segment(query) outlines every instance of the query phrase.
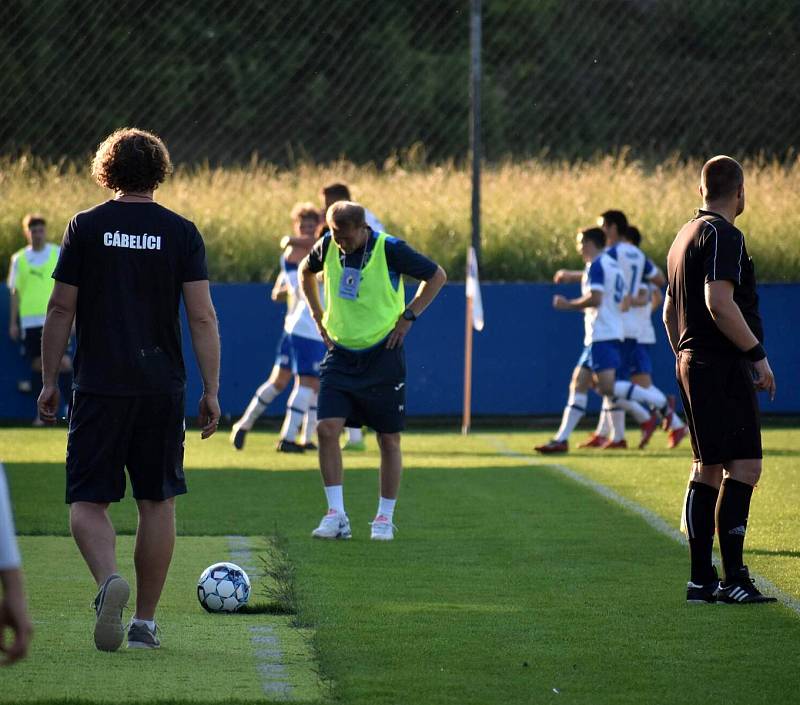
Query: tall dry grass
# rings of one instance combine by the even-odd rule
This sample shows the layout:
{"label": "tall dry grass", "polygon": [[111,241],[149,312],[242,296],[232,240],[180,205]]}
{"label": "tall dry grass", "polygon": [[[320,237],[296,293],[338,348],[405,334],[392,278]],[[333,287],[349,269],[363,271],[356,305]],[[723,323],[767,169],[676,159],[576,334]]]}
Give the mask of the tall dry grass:
{"label": "tall dry grass", "polygon": [[[216,281],[259,281],[269,279],[276,271],[279,238],[290,230],[289,212],[296,200],[316,200],[320,185],[333,179],[349,182],[354,196],[380,216],[388,230],[444,264],[453,279],[463,278],[464,257],[470,231],[470,179],[468,171],[452,165],[406,167],[393,164],[383,169],[344,162],[324,166],[300,165],[289,171],[258,163],[245,167],[213,168],[206,166],[180,169],[158,192],[158,201],[195,221],[206,239],[211,276]],[[701,163],[675,159],[652,167],[622,156],[575,163],[556,163],[545,160],[508,163],[485,169],[483,183],[483,280],[548,280],[555,268],[580,265],[573,246],[575,229],[593,223],[600,212],[611,207],[624,210],[643,233],[645,251],[662,264],[673,236],[698,205],[697,183]],[[747,211],[736,223],[744,230],[760,281],[793,281],[800,278],[800,211],[796,194],[800,191],[800,160],[790,163],[753,160],[746,162]],[[48,217],[53,238],[58,239],[70,215],[109,196],[92,182],[86,165],[42,163],[30,158],[0,160],[0,271],[5,272],[9,255],[23,244],[19,222],[26,211],[39,210]]]}

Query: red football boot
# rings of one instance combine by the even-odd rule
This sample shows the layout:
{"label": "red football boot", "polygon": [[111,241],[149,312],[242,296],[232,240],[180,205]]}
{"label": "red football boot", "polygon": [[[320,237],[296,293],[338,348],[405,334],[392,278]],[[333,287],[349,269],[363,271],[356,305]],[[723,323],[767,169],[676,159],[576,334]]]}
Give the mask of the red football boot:
{"label": "red football boot", "polygon": [[534,450],[542,454],[559,454],[568,452],[568,441],[561,441],[552,440],[545,444],[534,447]]}
{"label": "red football boot", "polygon": [[607,437],[593,433],[587,440],[579,444],[577,448],[600,448],[608,441]]}

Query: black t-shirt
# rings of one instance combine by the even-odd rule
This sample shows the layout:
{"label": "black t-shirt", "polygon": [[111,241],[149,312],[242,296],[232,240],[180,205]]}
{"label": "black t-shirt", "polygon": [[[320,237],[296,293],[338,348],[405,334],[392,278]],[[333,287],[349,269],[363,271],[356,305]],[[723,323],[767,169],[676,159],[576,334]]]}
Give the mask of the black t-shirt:
{"label": "black t-shirt", "polygon": [[72,217],[66,229],[59,260],[52,278],[78,288],[76,321],[77,345],[74,364],[76,389],[83,392],[115,396],[170,393],[184,389],[186,377],[181,347],[179,306],[183,283],[208,279],[203,239],[194,224],[159,204],[108,201]]}
{"label": "black t-shirt", "polygon": [[[387,234],[385,245],[385,251],[391,282],[396,283],[401,275],[406,275],[415,279],[427,281],[436,273],[438,266],[435,262],[411,248],[407,243]],[[308,256],[308,269],[315,273],[322,271],[328,248],[332,243],[331,232],[327,229],[317,241]],[[344,266],[356,268],[360,268],[363,260],[364,266],[368,262],[378,238],[378,233],[370,229],[370,235],[367,240],[366,245],[367,250],[365,256],[363,247],[345,256]]]}
{"label": "black t-shirt", "polygon": [[706,306],[705,295],[705,283],[728,279],[734,286],[734,298],[751,330],[761,343],[764,339],[763,324],[759,311],[753,260],[748,256],[743,233],[719,215],[710,211],[698,210],[694,218],[684,225],[670,248],[667,264],[668,292],[676,308],[679,327],[679,350],[700,350],[735,355],[743,354],[718,328]]}

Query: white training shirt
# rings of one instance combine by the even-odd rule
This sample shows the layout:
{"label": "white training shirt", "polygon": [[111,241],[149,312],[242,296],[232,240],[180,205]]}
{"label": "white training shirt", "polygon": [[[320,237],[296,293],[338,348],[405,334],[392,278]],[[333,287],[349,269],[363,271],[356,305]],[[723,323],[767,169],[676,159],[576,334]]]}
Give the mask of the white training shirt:
{"label": "white training shirt", "polygon": [[655,344],[656,340],[656,335],[653,323],[653,312],[651,307],[653,292],[657,287],[651,283],[645,283],[648,292],[647,303],[643,306],[638,306],[632,307],[632,311],[637,319],[638,332],[637,339],[638,343],[648,345]]}
{"label": "white training shirt", "polygon": [[[625,293],[633,298],[655,273],[655,269],[652,263],[640,249],[631,243],[621,241],[605,250],[608,255],[617,261],[623,276],[625,287]],[[633,309],[637,307],[632,307],[622,315],[625,338],[638,339],[640,319]]]}
{"label": "white training shirt", "polygon": [[0,570],[14,569],[20,567],[21,561],[17,543],[6,478],[2,463],[0,463]]}
{"label": "white training shirt", "polygon": [[284,327],[285,332],[297,336],[318,341],[322,340],[312,316],[307,302],[301,290],[298,275],[298,264],[286,263],[285,258],[281,257],[281,270],[288,290],[287,313],[285,318]]}
{"label": "white training shirt", "polygon": [[[59,246],[51,243],[46,243],[44,248],[39,251],[34,250],[29,244],[21,253],[26,259],[30,265],[35,267],[41,266],[47,262],[51,255],[53,248],[57,251],[61,250]],[[14,291],[19,270],[19,260],[20,252],[15,252],[11,258],[7,281],[7,285],[10,291]],[[25,316],[20,319],[20,325],[22,329],[26,329],[43,327],[46,317],[44,314],[37,316]]]}
{"label": "white training shirt", "polygon": [[593,343],[614,340],[622,341],[624,334],[621,305],[625,290],[624,280],[620,268],[615,260],[604,251],[593,261],[586,265],[582,279],[582,293],[586,295],[593,291],[602,291],[602,301],[600,306],[585,309],[584,318],[585,333],[584,345],[589,345]]}
{"label": "white training shirt", "polygon": [[374,231],[379,233],[386,231],[384,226],[379,220],[373,212],[366,208],[364,208],[365,220],[366,224]]}

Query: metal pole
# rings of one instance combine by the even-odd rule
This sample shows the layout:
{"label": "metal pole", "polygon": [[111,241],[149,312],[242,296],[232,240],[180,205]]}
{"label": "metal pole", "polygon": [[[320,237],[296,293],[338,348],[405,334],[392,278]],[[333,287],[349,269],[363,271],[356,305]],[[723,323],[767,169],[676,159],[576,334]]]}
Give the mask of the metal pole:
{"label": "metal pole", "polygon": [[481,80],[482,68],[481,59],[482,33],[481,0],[472,0],[471,6],[470,31],[471,38],[470,43],[471,54],[470,71],[470,146],[472,161],[472,192],[471,205],[472,245],[475,249],[477,261],[480,267],[481,257],[480,190],[481,182]]}
{"label": "metal pole", "polygon": [[[472,161],[471,232],[471,242],[475,252],[476,261],[480,263],[480,204],[481,150],[480,127],[481,39],[481,0],[472,0],[471,5],[470,28],[470,146]],[[469,434],[471,423],[472,373],[473,301],[467,296],[466,304],[465,358],[464,377],[464,395],[462,413],[462,434]],[[469,248],[467,248],[467,276],[469,276]]]}

